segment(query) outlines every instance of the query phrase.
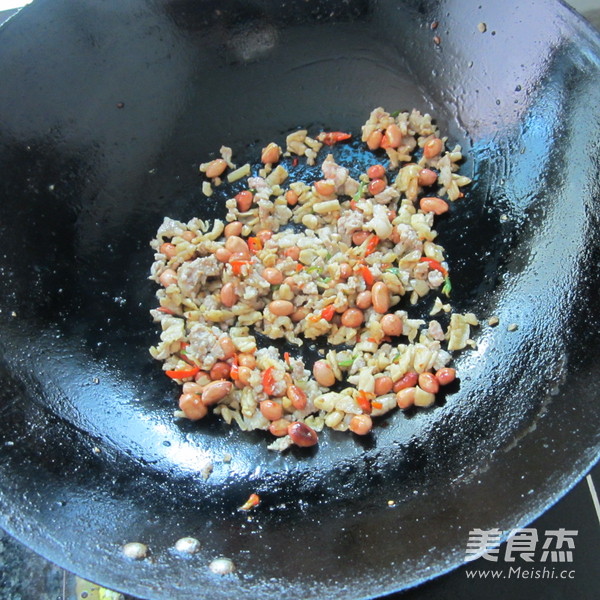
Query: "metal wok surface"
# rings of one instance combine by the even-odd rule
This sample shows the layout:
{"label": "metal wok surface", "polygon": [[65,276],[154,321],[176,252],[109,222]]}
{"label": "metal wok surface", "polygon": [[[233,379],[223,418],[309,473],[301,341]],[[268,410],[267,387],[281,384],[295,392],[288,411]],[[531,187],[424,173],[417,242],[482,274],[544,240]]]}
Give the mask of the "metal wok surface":
{"label": "metal wok surface", "polygon": [[[553,2],[390,1],[308,2],[110,2],[37,0],[0,29],[0,309],[0,525],[49,559],[95,582],[147,598],[251,597],[365,598],[409,587],[461,564],[470,528],[523,527],[571,487],[599,456],[598,322],[600,91],[598,37],[566,6]],[[219,203],[202,198],[197,166],[225,143],[242,157],[300,125],[357,131],[372,107],[429,110],[469,157],[463,169],[476,181],[439,230],[453,271],[453,305],[482,317],[477,350],[464,352],[457,361],[461,382],[441,406],[406,417],[396,413],[366,441],[328,432],[316,450],[277,455],[267,451],[263,433],[244,434],[213,420],[196,424],[173,421],[175,390],[146,352],[158,334],[148,315],[155,288],[146,278],[152,255],[148,245],[164,215],[185,219],[219,215]],[[186,560],[172,551],[175,540],[190,534],[202,540],[202,552]],[[141,540],[150,547],[150,558],[135,563],[120,555],[122,543]],[[209,561],[221,555],[233,558],[237,574],[218,578],[205,567]],[[250,516],[236,510],[253,491],[264,501]],[[498,314],[501,325],[491,329],[484,319]],[[209,460],[215,469],[207,480],[200,473]]]}

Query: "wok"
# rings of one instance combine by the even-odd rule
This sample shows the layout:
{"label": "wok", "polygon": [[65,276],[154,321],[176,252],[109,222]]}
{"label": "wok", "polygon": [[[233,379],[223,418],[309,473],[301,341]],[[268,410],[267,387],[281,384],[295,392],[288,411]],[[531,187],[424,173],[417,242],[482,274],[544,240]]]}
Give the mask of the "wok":
{"label": "wok", "polygon": [[[0,525],[50,560],[95,582],[147,598],[252,597],[365,598],[407,588],[463,563],[469,530],[525,526],[567,491],[597,459],[600,447],[598,312],[600,96],[598,36],[566,6],[547,0],[496,3],[479,0],[304,2],[168,1],[132,0],[128,2],[37,0],[0,29],[0,233],[0,390]],[[175,389],[147,354],[158,333],[147,312],[153,305],[154,284],[146,280],[152,255],[148,245],[164,215],[185,219],[220,215],[219,202],[202,198],[197,166],[227,144],[241,163],[266,143],[299,126],[357,131],[372,107],[379,107],[429,110],[469,156],[462,170],[476,181],[439,229],[453,270],[453,306],[478,313],[484,323],[477,335],[478,348],[457,358],[461,382],[439,407],[407,416],[395,413],[365,441],[333,432],[322,435],[318,449],[270,454],[263,433],[244,434],[213,419],[197,424],[173,420]],[[172,551],[175,540],[193,535],[202,541],[201,553],[186,559]],[[121,555],[121,545],[132,540],[147,543],[151,556],[135,563]],[[205,565],[220,555],[234,559],[237,574],[218,578]],[[249,515],[236,510],[253,491],[262,497],[262,505]],[[501,317],[496,329],[484,324],[492,313]],[[207,480],[200,473],[209,460],[215,467]]]}

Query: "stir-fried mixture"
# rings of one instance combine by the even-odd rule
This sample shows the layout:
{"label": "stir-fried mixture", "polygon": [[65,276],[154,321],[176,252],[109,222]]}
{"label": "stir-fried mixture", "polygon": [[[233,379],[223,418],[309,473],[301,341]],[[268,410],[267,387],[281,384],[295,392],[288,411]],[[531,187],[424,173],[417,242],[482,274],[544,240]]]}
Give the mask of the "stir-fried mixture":
{"label": "stir-fried mixture", "polygon": [[[361,435],[369,434],[376,418],[392,410],[433,406],[439,389],[455,380],[450,353],[471,344],[469,327],[478,324],[474,314],[455,314],[447,302],[452,287],[443,247],[436,243],[435,218],[447,212],[470,180],[457,172],[462,158],[460,145],[450,149],[429,115],[415,111],[391,114],[377,107],[362,128],[362,141],[374,155],[366,171],[352,178],[350,169],[334,160],[329,148],[352,138],[345,132],[323,132],[312,138],[305,129],[288,135],[285,150],[273,142],[262,150],[260,169],[232,164],[232,149],[221,147],[222,157],[201,165],[204,193],[209,196],[216,186],[243,182],[244,189],[226,201],[226,223],[218,219],[211,223],[195,218],[185,223],[166,218],[151,244],[156,254],[150,277],[161,286],[156,295],[160,306],[150,312],[161,327],[160,343],[149,352],[162,363],[166,375],[183,386],[176,416],[196,420],[204,418],[210,410],[244,430],[267,429],[275,438],[270,448],[281,451],[292,445],[313,446],[324,426]],[[436,319],[410,318],[407,310],[430,292],[436,296],[429,316],[450,313],[447,328]],[[309,368],[293,350],[308,340],[322,340],[328,350]],[[292,176],[299,161],[321,166],[322,178],[304,182]],[[290,342],[283,353],[274,346],[259,347],[255,334]]]}

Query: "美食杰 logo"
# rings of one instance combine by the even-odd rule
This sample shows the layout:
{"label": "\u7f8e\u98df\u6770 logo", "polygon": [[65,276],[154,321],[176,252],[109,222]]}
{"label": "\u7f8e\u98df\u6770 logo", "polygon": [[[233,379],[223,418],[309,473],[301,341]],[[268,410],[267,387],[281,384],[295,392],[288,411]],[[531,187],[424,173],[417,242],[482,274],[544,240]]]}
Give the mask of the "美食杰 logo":
{"label": "\u7f8e\u98df\u6770 logo", "polygon": [[486,530],[474,529],[469,532],[465,559],[471,561],[480,558],[500,566],[500,558],[508,568],[466,569],[467,579],[568,579],[575,579],[575,571],[572,567],[575,538],[578,534],[578,530],[567,530],[563,528],[545,530],[542,536],[536,528],[522,528],[509,531],[505,546],[500,546],[504,532],[496,528]]}
{"label": "\u7f8e\u98df\u6770 logo", "polygon": [[[513,529],[509,534],[502,558],[506,562],[514,562],[517,558],[529,563],[536,562],[569,563],[573,561],[574,539],[578,535],[578,530],[568,530],[561,528],[554,530],[546,530],[541,537],[536,528]],[[467,543],[466,558],[469,561],[480,557],[492,562],[498,562],[500,555],[499,545],[502,539],[503,531],[496,528],[488,530],[474,529],[469,532],[469,538]]]}

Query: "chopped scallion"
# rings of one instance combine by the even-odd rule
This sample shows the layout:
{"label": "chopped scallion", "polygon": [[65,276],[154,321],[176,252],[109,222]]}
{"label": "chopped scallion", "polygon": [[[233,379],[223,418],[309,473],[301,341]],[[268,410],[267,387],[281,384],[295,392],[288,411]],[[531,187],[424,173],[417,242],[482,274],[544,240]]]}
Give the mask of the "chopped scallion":
{"label": "chopped scallion", "polygon": [[448,297],[449,297],[451,292],[452,288],[451,282],[449,276],[446,276],[444,280],[444,284],[442,288],[441,293]]}

